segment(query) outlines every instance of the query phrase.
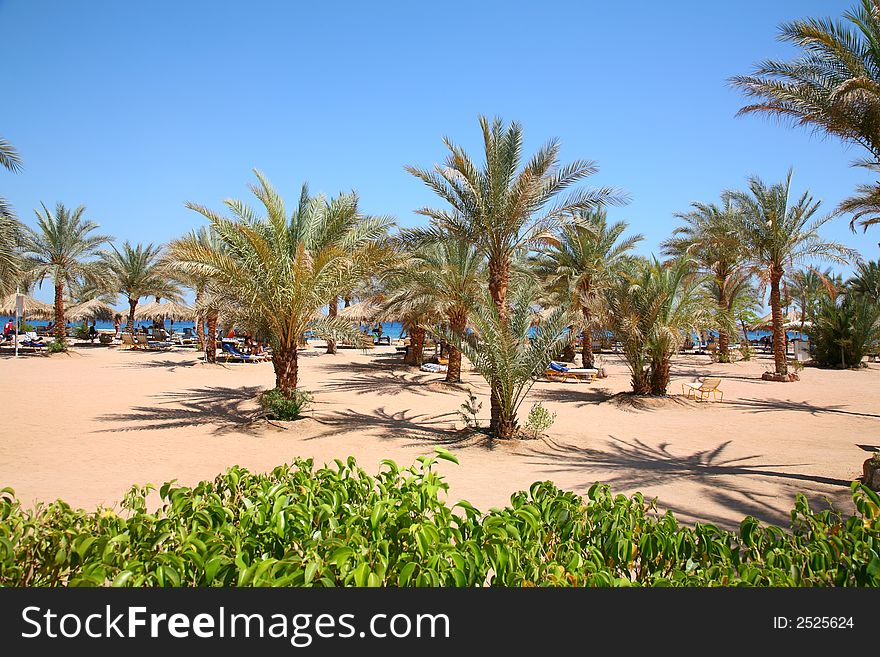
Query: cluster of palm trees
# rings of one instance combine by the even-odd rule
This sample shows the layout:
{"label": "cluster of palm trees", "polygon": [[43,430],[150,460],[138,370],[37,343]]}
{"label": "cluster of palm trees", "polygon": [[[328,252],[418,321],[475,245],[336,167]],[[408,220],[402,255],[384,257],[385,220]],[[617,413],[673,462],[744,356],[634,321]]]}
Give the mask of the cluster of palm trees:
{"label": "cluster of palm trees", "polygon": [[[444,205],[417,210],[429,219],[428,226],[393,231],[392,218],[362,214],[354,191],[331,198],[311,195],[306,185],[291,211],[264,175],[257,171],[251,190],[259,203],[258,210],[240,200],[226,199],[224,214],[195,203],[186,204],[209,223],[163,247],[124,242],[116,247],[85,215],[84,207],[36,210],[36,227],[25,227],[7,210],[15,242],[0,260],[10,279],[27,286],[49,280],[54,285],[57,338],[63,342],[65,304],[88,296],[121,294],[128,300],[128,328],[133,326],[137,304],[145,297],[179,299],[184,286],[194,290],[198,332],[209,361],[215,358],[214,336],[218,322],[240,327],[271,341],[276,388],[288,398],[298,386],[298,356],[308,333],[326,338],[328,353],[335,353],[337,341],[364,342],[366,336],[337,310],[358,298],[373,308],[373,319],[400,319],[411,333],[407,362],[420,366],[427,333],[449,346],[446,382],[460,383],[462,353],[491,388],[491,435],[506,439],[518,434],[517,409],[552,357],[574,360],[574,344],[581,339],[583,367],[593,367],[593,335],[610,334],[622,345],[636,394],[666,394],[672,357],[693,332],[707,328],[718,332],[718,360],[730,361],[746,317],[753,317],[768,289],[774,336],[775,374],[787,374],[782,308],[794,301],[818,326],[824,301],[814,294],[817,283],[830,280],[807,266],[814,260],[853,261],[858,255],[844,246],[821,238],[819,230],[829,217],[817,217],[819,205],[807,192],[794,196],[791,171],[782,182],[770,185],[751,177],[745,190],[724,191],[719,203],[694,203],[662,248],[663,260],[633,254],[643,236],[628,233],[626,222],[608,222],[607,207],[625,202],[625,195],[611,188],[585,189],[574,186],[597,171],[593,161],[559,162],[559,143],[553,139],[524,161],[522,126],[479,117],[484,149],[478,162],[448,139],[446,162],[431,169],[406,167],[441,198]],[[4,163],[14,170],[21,162],[5,142]],[[838,305],[856,294],[833,297]],[[865,263],[865,271],[876,271],[876,263]]]}

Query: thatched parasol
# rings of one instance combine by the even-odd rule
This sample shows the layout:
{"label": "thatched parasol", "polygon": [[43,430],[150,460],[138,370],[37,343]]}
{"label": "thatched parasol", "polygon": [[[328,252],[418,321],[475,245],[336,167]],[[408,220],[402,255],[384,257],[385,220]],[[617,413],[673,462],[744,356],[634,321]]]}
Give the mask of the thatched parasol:
{"label": "thatched parasol", "polygon": [[65,318],[74,321],[90,320],[103,321],[112,321],[114,317],[118,314],[118,311],[109,305],[98,299],[92,299],[92,300],[76,305],[65,311]]}
{"label": "thatched parasol", "polygon": [[196,313],[194,309],[181,303],[171,301],[163,303],[153,302],[144,305],[136,309],[134,317],[137,321],[146,319],[180,321],[190,320],[195,319]]}
{"label": "thatched parasol", "polygon": [[[23,311],[21,317],[42,320],[49,320],[54,319],[55,314],[53,305],[46,304],[26,295],[21,295],[23,298]],[[16,292],[8,295],[0,300],[0,315],[5,315],[14,316],[16,311]]]}
{"label": "thatched parasol", "polygon": [[340,310],[337,315],[339,318],[355,322],[371,323],[377,321],[392,321],[383,316],[383,308],[379,305],[370,301],[360,301]]}

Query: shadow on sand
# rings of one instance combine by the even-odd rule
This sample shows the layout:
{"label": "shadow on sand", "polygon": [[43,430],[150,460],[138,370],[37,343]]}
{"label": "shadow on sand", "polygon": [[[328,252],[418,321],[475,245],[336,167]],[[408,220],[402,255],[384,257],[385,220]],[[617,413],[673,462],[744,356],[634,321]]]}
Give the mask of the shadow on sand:
{"label": "shadow on sand", "polygon": [[188,391],[164,393],[153,396],[158,400],[154,406],[135,406],[127,413],[106,414],[97,418],[101,422],[117,425],[98,431],[103,432],[136,431],[146,431],[201,426],[213,426],[211,433],[215,435],[238,433],[253,435],[262,431],[265,425],[256,421],[257,411],[254,407],[254,401],[261,390],[260,386],[230,387],[205,387]]}
{"label": "shadow on sand", "polygon": [[[699,500],[709,499],[743,517],[753,515],[763,521],[787,527],[791,518],[778,508],[779,490],[764,494],[756,492],[748,484],[749,480],[768,478],[778,483],[793,500],[805,482],[830,487],[826,494],[819,492],[807,496],[811,502],[822,506],[825,495],[830,495],[834,504],[845,505],[848,499],[851,481],[792,471],[807,464],[756,463],[761,455],[727,458],[724,453],[732,441],[724,441],[711,448],[687,454],[673,454],[665,443],[654,446],[637,439],[629,441],[612,436],[604,449],[583,448],[548,440],[524,453],[524,457],[550,474],[596,471],[613,491],[633,491],[649,486],[667,485],[683,479],[700,487],[692,508],[675,504],[676,514],[729,527],[733,525],[728,517],[709,518]],[[595,481],[586,477],[579,489],[584,493]]]}

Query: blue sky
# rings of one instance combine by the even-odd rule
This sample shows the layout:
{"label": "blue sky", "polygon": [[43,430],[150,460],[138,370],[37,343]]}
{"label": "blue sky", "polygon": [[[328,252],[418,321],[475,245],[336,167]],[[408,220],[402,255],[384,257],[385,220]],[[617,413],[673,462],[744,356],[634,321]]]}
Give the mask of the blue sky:
{"label": "blue sky", "polygon": [[[412,210],[440,200],[402,168],[407,164],[429,167],[446,156],[441,139],[446,134],[476,155],[479,151],[478,113],[522,122],[529,153],[552,136],[562,140],[562,160],[596,159],[601,171],[586,183],[625,188],[632,202],[610,213],[647,237],[642,252],[653,251],[677,223],[673,216],[695,200],[712,201],[726,188],[742,186],[750,173],[775,182],[794,166],[796,192],[808,187],[828,212],[868,174],[849,165],[860,151],[757,117],[734,118],[744,99],[725,82],[732,75],[749,72],[759,59],[791,55],[792,49],[775,41],[779,22],[803,16],[840,16],[855,0],[741,0],[735,3],[693,2],[423,3],[151,2],[0,0],[5,55],[0,61],[4,101],[0,119],[0,134],[18,147],[26,166],[21,174],[0,173],[0,190],[28,224],[40,202],[87,206],[87,215],[120,240],[164,243],[203,222],[183,205],[188,200],[219,208],[223,197],[247,198],[252,167],[263,170],[292,205],[304,180],[314,192],[359,191],[364,212],[394,215],[403,226],[423,222]],[[877,259],[880,228],[853,235],[846,219],[835,219],[823,233]]]}

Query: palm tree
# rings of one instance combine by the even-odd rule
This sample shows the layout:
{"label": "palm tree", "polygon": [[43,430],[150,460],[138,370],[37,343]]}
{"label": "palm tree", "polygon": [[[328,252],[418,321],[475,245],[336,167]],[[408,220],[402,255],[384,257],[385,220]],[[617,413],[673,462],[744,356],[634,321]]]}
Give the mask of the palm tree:
{"label": "palm tree", "polygon": [[864,297],[875,304],[880,304],[880,262],[876,261],[870,261],[866,262],[862,261],[857,264],[856,271],[846,284],[851,293],[857,296]]}
{"label": "palm tree", "polygon": [[[868,159],[856,163],[876,171],[880,165],[880,47],[880,0],[861,0],[853,9],[844,13],[843,20],[808,18],[783,24],[780,28],[779,40],[794,44],[804,52],[792,61],[767,60],[760,63],[752,75],[731,77],[731,83],[757,102],[742,108],[738,114],[759,113],[786,120],[841,139],[846,143],[860,146],[869,153]],[[860,185],[855,196],[842,202],[837,209],[838,213],[855,212],[851,227],[860,219],[863,227],[880,221],[880,185]]]}
{"label": "palm tree", "polygon": [[807,190],[792,203],[791,188],[793,173],[790,169],[784,182],[769,186],[756,176],[748,179],[748,191],[729,191],[731,200],[738,209],[738,233],[746,248],[750,264],[764,285],[769,285],[772,317],[775,373],[780,376],[788,375],[785,354],[785,335],[783,326],[781,284],[787,268],[792,268],[806,259],[824,259],[842,263],[855,258],[857,253],[840,244],[823,240],[817,232],[831,217],[812,218],[820,206],[820,201],[814,201]]}
{"label": "palm tree", "polygon": [[605,289],[609,323],[617,339],[621,341],[625,357],[631,372],[632,389],[635,394],[665,395],[669,384],[671,359],[683,343],[687,334],[697,328],[706,318],[705,297],[698,291],[702,280],[693,274],[691,263],[684,259],[665,264],[655,258],[651,261],[636,261]]}
{"label": "palm tree", "polygon": [[473,332],[461,334],[448,331],[443,333],[447,340],[458,347],[471,362],[474,368],[493,388],[491,393],[498,403],[500,411],[497,423],[490,430],[492,438],[511,439],[518,435],[517,411],[534,382],[543,375],[551,359],[569,339],[566,330],[571,320],[567,308],[559,307],[543,322],[533,329],[533,306],[540,290],[530,281],[526,279],[516,285],[509,299],[507,313],[499,313],[491,295],[485,293],[479,298],[471,316]]}
{"label": "palm tree", "polygon": [[109,273],[107,288],[126,297],[129,307],[129,312],[126,327],[127,332],[133,332],[136,308],[141,298],[149,296],[168,298],[174,296],[176,287],[162,267],[162,248],[151,243],[146,245],[138,244],[133,246],[126,240],[119,250],[115,245],[109,250],[102,253],[102,260]]}
{"label": "palm tree", "polygon": [[[216,363],[216,333],[219,316],[218,295],[213,289],[211,278],[197,272],[189,273],[176,270],[173,259],[166,257],[163,267],[183,279],[184,283],[193,289],[195,293],[194,307],[197,314],[195,320],[196,332],[200,350],[204,350],[207,363]],[[172,253],[179,247],[192,250],[219,251],[223,250],[223,244],[209,227],[203,226],[170,244],[167,252]]]}
{"label": "palm tree", "polygon": [[[4,198],[0,197],[0,293],[7,294],[13,291],[20,275],[20,260],[18,250],[22,237],[22,227],[16,216],[12,207]],[[21,169],[22,163],[20,156],[14,146],[0,137],[0,166],[14,173]]]}
{"label": "palm tree", "polygon": [[[391,217],[363,215],[358,208],[358,195],[354,192],[349,192],[328,200],[321,196],[313,200],[314,206],[310,216],[321,227],[316,232],[316,242],[312,247],[316,252],[328,248],[339,248],[350,255],[348,263],[351,270],[346,278],[357,284],[360,276],[370,272],[386,252],[379,245],[394,223]],[[328,304],[328,315],[332,318],[337,316],[339,297],[335,295]],[[332,337],[327,339],[327,354],[337,354],[336,342]],[[351,288],[341,291],[340,297],[352,292]],[[309,198],[306,186],[303,191],[305,199]]]}
{"label": "palm tree", "polygon": [[[395,291],[385,303],[388,312],[396,316],[408,316],[415,313],[422,318],[434,316],[445,320],[451,332],[457,335],[464,335],[475,300],[481,296],[486,287],[485,260],[468,241],[450,238],[442,242],[424,245],[413,253],[403,267],[388,272],[388,278]],[[461,353],[454,343],[450,343],[446,381],[458,384],[461,380]]]}
{"label": "palm tree", "polygon": [[706,288],[716,303],[717,310],[713,322],[719,331],[718,356],[719,362],[730,362],[730,334],[735,328],[735,320],[732,313],[738,292],[749,282],[743,243],[737,233],[736,209],[728,198],[724,198],[722,205],[693,202],[691,211],[675,214],[685,223],[673,231],[672,237],[661,244],[664,254],[677,258],[690,258],[700,272],[706,274],[709,278]]}
{"label": "palm tree", "polygon": [[[554,139],[542,146],[521,169],[523,136],[522,126],[515,122],[506,127],[499,117],[491,121],[480,115],[485,162],[479,167],[462,148],[444,138],[449,154],[443,166],[437,165],[432,171],[410,166],[405,169],[421,180],[448,204],[449,208],[421,208],[417,212],[430,218],[433,226],[412,233],[418,241],[442,241],[449,234],[472,243],[487,260],[489,292],[502,323],[507,321],[508,306],[506,302],[511,274],[511,263],[515,254],[545,243],[555,229],[570,218],[574,212],[591,210],[602,204],[620,201],[612,189],[578,190],[551,206],[551,202],[563,191],[596,171],[594,162],[579,160],[561,167],[558,162],[560,144]],[[492,431],[497,430],[500,417],[499,396],[503,382],[490,382],[495,393],[492,397]]]}
{"label": "palm tree", "polygon": [[833,272],[829,269],[823,273],[811,266],[791,273],[787,278],[786,283],[789,293],[800,310],[801,320],[799,330],[802,335],[806,327],[806,321],[815,321],[815,316],[822,298],[829,294],[836,294],[837,288]]}
{"label": "palm tree", "polygon": [[598,209],[591,212],[578,214],[575,223],[565,224],[559,228],[555,239],[547,250],[534,257],[535,271],[551,291],[568,298],[568,303],[582,315],[583,329],[582,361],[585,368],[593,368],[592,331],[595,320],[592,309],[602,290],[614,277],[619,267],[636,245],[644,239],[641,234],[622,237],[629,224],[621,221],[608,225],[605,209]]}
{"label": "palm tree", "polygon": [[72,211],[59,202],[53,215],[43,203],[41,211],[36,209],[37,223],[36,229],[27,228],[23,241],[24,267],[28,280],[41,284],[47,278],[52,280],[55,289],[54,302],[56,339],[63,344],[66,336],[64,316],[64,296],[65,286],[72,287],[81,281],[100,285],[104,270],[101,262],[93,259],[98,253],[101,246],[110,241],[111,237],[93,233],[99,225],[83,218],[85,207],[81,205]]}
{"label": "palm tree", "polygon": [[[361,340],[361,334],[349,324],[336,318],[320,315],[320,310],[353,284],[352,279],[362,274],[352,263],[353,257],[349,250],[327,238],[324,233],[326,225],[304,187],[297,208],[288,216],[283,200],[263,175],[255,170],[258,183],[249,187],[265,209],[266,217],[258,217],[256,212],[241,201],[228,199],[225,203],[232,216],[227,218],[201,205],[187,202],[187,207],[205,216],[223,248],[216,249],[186,241],[172,243],[170,256],[175,269],[188,276],[202,276],[211,280],[215,292],[223,303],[222,311],[233,322],[268,338],[272,344],[276,386],[289,399],[295,394],[298,381],[298,339],[310,330],[324,337],[345,338],[355,341]],[[363,235],[355,231],[350,237],[356,243],[362,243]],[[360,227],[360,231],[369,232],[373,227]]]}

